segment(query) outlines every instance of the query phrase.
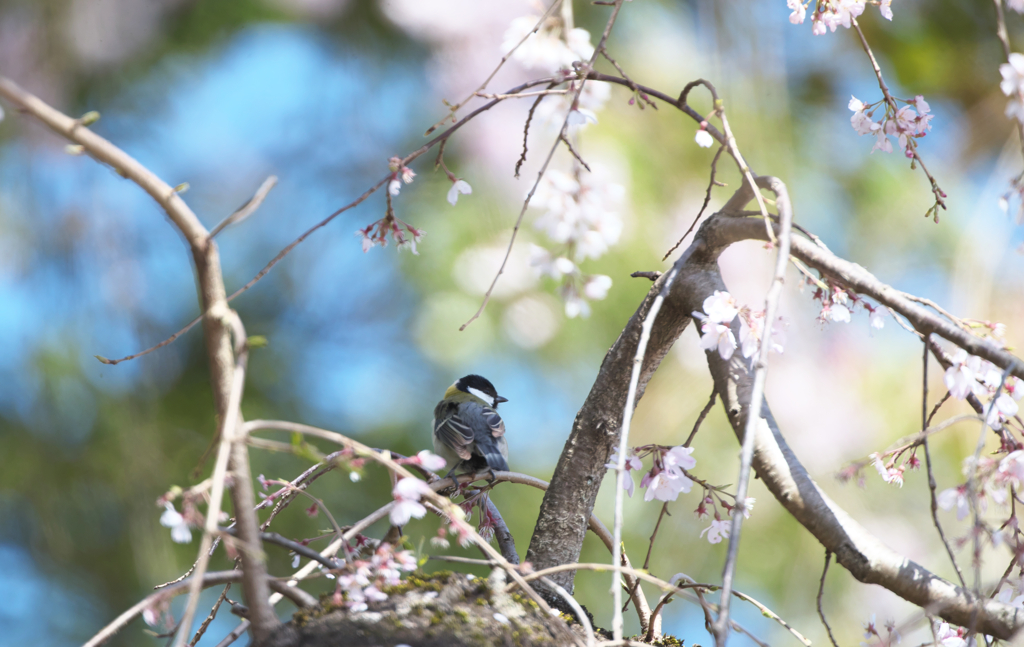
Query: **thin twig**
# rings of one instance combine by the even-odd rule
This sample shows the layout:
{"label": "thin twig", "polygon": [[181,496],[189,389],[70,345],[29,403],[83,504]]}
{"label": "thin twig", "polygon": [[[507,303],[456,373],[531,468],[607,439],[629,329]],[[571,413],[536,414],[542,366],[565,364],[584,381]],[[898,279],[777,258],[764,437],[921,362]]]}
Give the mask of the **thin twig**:
{"label": "thin twig", "polygon": [[[191,631],[191,626],[199,599],[213,538],[218,533],[218,524],[232,444],[238,436],[236,429],[240,418],[240,406],[244,386],[248,354],[245,331],[240,319],[232,310],[228,312],[235,330],[236,344],[236,360],[227,412],[218,431],[220,442],[212,478],[212,483],[203,536],[201,541],[188,601],[182,617],[181,625],[174,642],[174,647],[182,647]],[[255,612],[260,608],[258,601],[246,600]],[[238,476],[242,478],[252,478],[247,474]]]}
{"label": "thin twig", "polygon": [[227,583],[222,591],[207,617],[203,622],[190,642],[188,647],[195,647],[204,634],[208,627],[215,618],[221,605],[226,598],[231,587],[231,583]]}
{"label": "thin twig", "polygon": [[826,629],[830,640],[834,647],[839,647],[834,637],[830,626],[825,617],[822,606],[822,601],[824,590],[825,579],[829,566],[832,554],[830,550],[826,549],[825,554],[825,561],[817,595],[817,611],[822,623]]}
{"label": "thin twig", "polygon": [[[877,80],[879,87],[882,91],[886,101],[893,113],[897,113],[897,104],[883,78],[880,67],[855,17],[850,19],[857,33],[863,48],[869,59]],[[911,152],[913,158],[919,165],[930,182],[935,204],[945,210],[946,206],[944,201],[946,194],[942,191],[934,177],[928,170],[915,145],[908,142],[907,150]],[[938,222],[938,215],[936,210],[935,215],[935,222]]]}
{"label": "thin twig", "polygon": [[224,229],[229,226],[242,222],[254,213],[261,205],[272,188],[277,184],[278,180],[276,176],[271,175],[262,183],[253,196],[243,205],[213,228],[209,234],[211,239]]}
{"label": "thin twig", "polygon": [[428,136],[447,121],[450,117],[454,120],[454,113],[462,107],[487,86],[497,73],[518,49],[533,35],[534,35],[560,5],[562,4],[563,0],[555,0],[540,18],[534,28],[529,32],[510,50],[503,56],[499,63],[482,84],[462,101],[453,106],[449,106],[449,115],[426,130],[423,136]]}
{"label": "thin twig", "polygon": [[710,201],[712,190],[716,183],[717,164],[722,152],[726,149],[725,145],[721,145],[716,152],[711,163],[710,179],[706,190],[706,194],[700,210],[687,230],[672,247],[666,253],[663,257],[662,261],[666,260],[681,244],[685,239],[693,230],[702,216]]}
{"label": "thin twig", "polygon": [[[82,647],[98,647],[108,641],[114,634],[147,609],[157,603],[187,593],[192,587],[193,577],[170,586],[163,590],[151,594],[124,612],[85,643]],[[311,595],[300,589],[288,586],[285,582],[272,577],[269,581],[270,588],[276,591],[276,595],[286,596],[301,608],[314,606],[318,603]],[[240,570],[209,572],[202,577],[200,586],[203,588],[241,581],[244,575]]]}
{"label": "thin twig", "polygon": [[595,634],[589,618],[584,610],[571,594],[562,587],[548,578],[541,576],[540,581],[561,596],[573,610],[580,625],[583,626],[587,639],[586,643],[588,647],[595,647]]}
{"label": "thin twig", "polygon": [[[559,137],[554,143],[539,171],[537,178],[526,197],[515,224],[502,262],[495,276],[487,290],[477,311],[464,323],[459,328],[460,332],[465,330],[468,325],[479,318],[488,304],[494,289],[509,259],[520,227],[531,200],[536,191],[561,140],[566,135],[572,110],[572,106],[576,105],[589,77],[587,74],[582,74],[570,104],[571,108],[567,113],[559,130]],[[592,69],[600,51],[604,46],[615,22],[624,0],[616,0],[611,16],[607,22],[601,38],[590,60],[586,66],[587,71]]]}
{"label": "thin twig", "polygon": [[[747,409],[741,453],[741,461],[736,493],[736,504],[732,511],[732,519],[727,557],[723,572],[723,594],[720,614],[713,627],[717,647],[724,647],[730,626],[728,622],[731,591],[742,523],[746,509],[746,499],[757,427],[762,418],[762,403],[767,371],[769,354],[772,346],[771,340],[779,299],[781,295],[790,252],[793,213],[786,186],[777,178],[763,178],[775,195],[781,221],[776,262],[772,281],[765,300],[765,324],[757,360],[754,365],[754,378]],[[754,185],[754,195],[760,198],[760,190]]]}
{"label": "thin twig", "polygon": [[644,319],[638,344],[635,352],[626,401],[624,405],[617,452],[614,524],[613,529],[613,562],[615,573],[612,585],[614,615],[613,620],[613,638],[619,641],[622,637],[623,627],[621,591],[618,586],[621,575],[620,554],[621,550],[625,478],[631,478],[625,472],[625,462],[628,449],[629,433],[639,379],[646,350],[654,323],[665,299],[680,270],[674,265],[671,271],[663,278],[664,282]]}
{"label": "thin twig", "polygon": [[562,142],[564,142],[569,151],[573,156],[588,172],[592,172],[589,166],[575,149],[569,139],[564,134],[559,137]]}
{"label": "thin twig", "polygon": [[[936,482],[934,477],[929,445],[926,434],[922,442],[924,449],[930,499],[930,505],[933,522],[936,529],[950,559],[962,587],[966,590],[967,586],[964,578],[953,551],[946,537],[938,517],[938,508],[936,492]],[[923,423],[922,432],[927,431],[932,416],[928,415],[927,406],[928,382],[928,360],[931,350],[929,346],[931,334],[925,336],[923,347],[923,372],[922,419]],[[942,399],[936,406],[932,415],[937,411],[946,398]]]}
{"label": "thin twig", "polygon": [[700,428],[701,425],[713,407],[717,396],[717,392],[714,387],[707,403],[700,413],[691,432],[683,444],[684,447],[689,447]]}
{"label": "thin twig", "polygon": [[[405,478],[416,478],[406,467],[397,463],[388,456],[341,434],[303,424],[273,420],[255,420],[242,424],[240,432],[243,437],[254,431],[262,429],[277,429],[322,438],[348,448],[360,456],[370,458]],[[498,561],[504,570],[508,571],[510,576],[518,582],[522,578],[513,566],[469,525],[462,522],[465,526],[460,530],[489,557]],[[457,507],[449,500],[436,494],[430,494],[423,497],[447,513],[453,524],[458,517]],[[531,587],[525,587],[524,591],[546,614],[551,609]],[[345,542],[354,532],[354,527],[333,543]],[[442,479],[429,486],[439,489],[446,486],[447,479]]]}

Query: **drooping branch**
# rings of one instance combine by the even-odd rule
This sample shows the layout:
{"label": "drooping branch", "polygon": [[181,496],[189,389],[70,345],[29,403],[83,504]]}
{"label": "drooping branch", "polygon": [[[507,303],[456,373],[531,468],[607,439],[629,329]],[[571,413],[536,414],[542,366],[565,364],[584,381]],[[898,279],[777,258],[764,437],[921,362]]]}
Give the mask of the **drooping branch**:
{"label": "drooping branch", "polygon": [[[1008,638],[1024,624],[1024,612],[990,600],[977,600],[971,592],[944,580],[886,547],[833,502],[816,485],[786,443],[766,403],[762,402],[762,418],[755,426],[753,469],[783,506],[860,581],[879,584],[957,625],[969,625],[975,613],[974,626],[982,633]],[[660,277],[607,354],[590,393],[577,416],[543,502],[527,559],[539,569],[577,561],[585,528],[582,521],[590,515],[605,470],[604,465],[617,438],[633,358],[643,321],[668,275]],[[638,398],[673,342],[691,322],[690,313],[701,309],[704,299],[717,290],[726,290],[716,261],[725,247],[744,239],[767,239],[763,220],[734,217],[752,197],[745,187],[700,228],[694,241],[674,266],[680,271],[654,326],[639,381]],[[791,254],[851,289],[874,298],[903,315],[919,331],[933,333],[1020,376],[1023,367],[1019,359],[984,340],[976,338],[906,298],[856,264],[840,259],[808,240],[794,236]],[[742,439],[753,382],[752,366],[738,354],[726,362],[715,353],[708,353],[709,368],[735,434]],[[572,584],[572,571],[555,574],[552,578],[568,589]]]}
{"label": "drooping branch", "polygon": [[[189,245],[195,264],[203,317],[203,326],[217,418],[222,424],[228,416],[235,369],[235,359],[231,343],[231,325],[218,249],[201,222],[173,188],[136,160],[109,141],[88,129],[84,123],[61,113],[8,79],[0,76],[0,96],[11,102],[24,112],[32,115],[58,134],[82,146],[85,152],[100,162],[108,165],[146,191],[163,209]],[[247,449],[244,443],[234,443],[230,449],[230,469],[238,476],[231,491],[233,505],[239,520],[239,538],[258,554],[261,548],[258,526],[253,508],[255,504],[248,461]],[[280,623],[267,601],[267,569],[261,559],[243,554],[243,587],[250,610],[254,642],[258,642]],[[191,633],[190,623],[181,623],[177,643],[181,646]]]}

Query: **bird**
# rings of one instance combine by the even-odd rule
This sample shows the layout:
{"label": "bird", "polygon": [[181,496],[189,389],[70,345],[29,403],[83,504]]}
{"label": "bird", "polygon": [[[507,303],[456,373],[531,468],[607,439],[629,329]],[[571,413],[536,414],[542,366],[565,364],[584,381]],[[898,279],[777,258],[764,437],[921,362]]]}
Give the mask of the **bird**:
{"label": "bird", "polygon": [[505,397],[500,396],[491,382],[480,375],[470,374],[459,379],[446,390],[444,397],[435,407],[432,425],[434,452],[453,465],[447,476],[452,477],[457,474],[474,473],[486,469],[490,469],[492,480],[495,471],[509,471],[507,442],[505,436],[505,425],[496,410],[499,404],[508,401]]}

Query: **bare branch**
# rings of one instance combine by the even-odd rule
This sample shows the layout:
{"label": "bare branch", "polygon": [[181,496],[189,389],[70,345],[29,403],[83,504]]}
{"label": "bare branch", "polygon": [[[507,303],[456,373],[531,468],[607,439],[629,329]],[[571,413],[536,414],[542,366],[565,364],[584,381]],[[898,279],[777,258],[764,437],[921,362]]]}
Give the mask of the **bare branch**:
{"label": "bare branch", "polygon": [[[83,645],[83,647],[98,647],[106,642],[118,631],[154,604],[188,592],[192,588],[194,578],[189,578],[148,596],[124,612]],[[290,599],[301,608],[316,606],[317,600],[301,589],[289,586],[279,579],[269,579],[269,586],[278,594]],[[209,572],[202,577],[200,587],[204,588],[242,581],[243,573],[237,570],[231,571]]]}
{"label": "bare branch", "polygon": [[278,180],[276,176],[271,175],[262,183],[253,196],[247,202],[217,225],[209,232],[209,237],[213,238],[224,229],[229,226],[240,223],[253,214],[261,205],[272,188],[277,184]]}
{"label": "bare branch", "polygon": [[[764,330],[760,344],[758,359],[754,366],[754,379],[749,402],[756,403],[762,400],[766,381],[768,360],[772,345],[771,338],[785,277],[791,243],[792,208],[785,185],[777,178],[758,178],[766,184],[775,195],[781,221],[775,270],[766,298]],[[736,494],[736,504],[732,511],[732,519],[727,558],[723,571],[723,595],[720,614],[713,628],[717,647],[724,647],[730,627],[728,623],[730,598],[743,518],[747,512],[746,497],[754,448],[754,430],[758,420],[757,415],[748,415],[742,439],[741,462]],[[754,188],[755,197],[760,198],[760,191]],[[759,205],[763,205],[763,200],[759,200]]]}

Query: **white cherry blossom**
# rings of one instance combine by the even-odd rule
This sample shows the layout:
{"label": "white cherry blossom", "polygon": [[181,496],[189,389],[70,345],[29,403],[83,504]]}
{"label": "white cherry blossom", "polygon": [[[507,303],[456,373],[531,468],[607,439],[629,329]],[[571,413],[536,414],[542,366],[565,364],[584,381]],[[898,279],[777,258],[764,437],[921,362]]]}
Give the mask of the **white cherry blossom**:
{"label": "white cherry blossom", "polygon": [[709,319],[702,326],[702,335],[700,343],[701,348],[708,350],[717,350],[723,360],[729,360],[732,356],[737,345],[735,337],[728,325],[714,322]]}
{"label": "white cherry blossom", "polygon": [[426,508],[419,502],[422,496],[433,492],[424,481],[414,478],[407,477],[398,481],[394,488],[392,493],[395,499],[395,503],[389,515],[392,525],[402,526],[408,523],[411,518],[422,518],[426,512]]}
{"label": "white cherry blossom", "polygon": [[453,183],[447,194],[447,199],[450,204],[454,206],[457,203],[459,194],[468,195],[472,193],[472,188],[466,181],[459,179]]}
{"label": "white cherry blossom", "polygon": [[160,523],[162,526],[170,528],[172,541],[176,543],[190,543],[192,538],[192,534],[189,526],[182,515],[176,511],[172,503],[168,501],[164,504],[165,510],[161,516]]}
{"label": "white cherry blossom", "polygon": [[723,520],[716,519],[712,521],[711,526],[703,530],[700,536],[703,538],[706,532],[709,543],[714,544],[720,543],[724,539],[729,538],[731,531],[730,520]]}
{"label": "white cherry blossom", "polygon": [[714,143],[714,139],[709,132],[708,133],[704,128],[696,130],[695,141],[701,148],[710,148]]}
{"label": "white cherry blossom", "polygon": [[999,69],[1002,79],[1000,87],[1004,94],[1011,98],[1005,110],[1006,116],[1024,123],[1024,55],[1015,52],[1010,54],[1008,58],[1008,63],[1002,64]]}

